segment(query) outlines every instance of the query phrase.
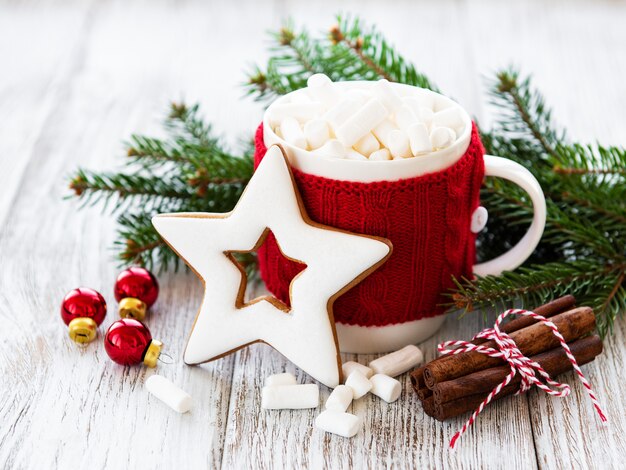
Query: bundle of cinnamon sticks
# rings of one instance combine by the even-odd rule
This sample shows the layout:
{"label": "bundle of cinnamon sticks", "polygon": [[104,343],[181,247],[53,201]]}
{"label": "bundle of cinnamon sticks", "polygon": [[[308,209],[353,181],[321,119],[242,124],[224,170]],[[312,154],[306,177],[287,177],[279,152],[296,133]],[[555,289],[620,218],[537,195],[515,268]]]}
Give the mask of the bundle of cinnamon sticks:
{"label": "bundle of cinnamon sticks", "polygon": [[[474,410],[497,385],[501,383],[510,371],[510,367],[504,360],[492,357],[476,352],[464,352],[459,354],[442,356],[413,371],[411,375],[411,381],[427,415],[442,421]],[[599,336],[592,334],[595,329],[595,314],[590,307],[575,307],[575,300],[573,296],[564,296],[537,308],[532,311],[549,318],[555,324],[569,346],[579,365],[589,363],[602,352],[602,342]],[[559,374],[572,370],[572,366],[559,342],[549,328],[530,317],[518,317],[501,326],[501,330],[509,334],[523,354],[540,364],[552,378]],[[497,399],[513,394],[519,390],[521,379],[517,374],[510,384],[502,389],[493,399]],[[495,342],[478,339],[471,342],[488,347],[495,347]]]}

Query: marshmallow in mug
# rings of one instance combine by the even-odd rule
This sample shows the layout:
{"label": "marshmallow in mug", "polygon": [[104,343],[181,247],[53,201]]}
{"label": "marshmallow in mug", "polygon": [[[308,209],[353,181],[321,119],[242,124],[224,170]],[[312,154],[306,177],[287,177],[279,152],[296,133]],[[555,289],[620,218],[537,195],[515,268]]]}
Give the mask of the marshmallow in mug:
{"label": "marshmallow in mug", "polygon": [[465,124],[460,106],[447,103],[443,109],[434,94],[426,93],[416,96],[400,96],[387,80],[379,80],[370,88],[352,88],[338,87],[324,74],[314,74],[307,80],[308,87],[295,93],[291,102],[276,104],[269,108],[269,122],[275,132],[291,145],[307,150],[321,157],[370,161],[381,161],[419,157],[451,146],[463,132]]}

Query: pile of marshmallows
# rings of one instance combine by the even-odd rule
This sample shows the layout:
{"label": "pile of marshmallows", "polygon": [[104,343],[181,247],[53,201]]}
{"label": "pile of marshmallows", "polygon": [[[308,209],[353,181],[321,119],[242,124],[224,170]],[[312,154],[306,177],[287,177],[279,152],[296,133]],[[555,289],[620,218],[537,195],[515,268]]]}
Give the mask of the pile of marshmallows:
{"label": "pile of marshmallows", "polygon": [[[325,410],[316,417],[315,426],[324,431],[347,437],[353,437],[362,426],[362,418],[346,412],[352,401],[363,397],[369,392],[388,403],[396,402],[402,391],[401,383],[393,378],[418,366],[423,360],[423,355],[420,349],[412,344],[397,351],[370,362],[369,367],[352,361],[344,363],[342,367],[345,385],[339,385],[332,391],[325,404]],[[297,384],[295,376],[289,373],[282,373],[267,377],[262,392],[262,409],[300,409],[317,408],[319,404],[319,387],[315,384]]]}
{"label": "pile of marshmallows", "polygon": [[449,147],[462,134],[466,126],[461,107],[448,100],[439,100],[435,93],[425,92],[408,96],[400,96],[387,80],[381,80],[366,88],[354,88],[339,87],[324,74],[314,74],[307,80],[308,87],[291,94],[290,102],[278,102],[268,108],[268,119],[273,132],[289,144],[323,157],[367,161],[382,161],[422,156]]}

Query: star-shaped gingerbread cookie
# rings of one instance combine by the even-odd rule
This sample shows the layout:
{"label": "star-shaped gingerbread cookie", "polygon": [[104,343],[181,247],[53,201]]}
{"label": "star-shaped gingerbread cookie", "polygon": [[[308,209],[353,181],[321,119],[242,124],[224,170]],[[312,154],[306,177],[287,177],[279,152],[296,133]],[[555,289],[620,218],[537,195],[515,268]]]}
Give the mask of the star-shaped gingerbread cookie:
{"label": "star-shaped gingerbread cookie", "polygon": [[[296,365],[320,382],[330,387],[336,387],[341,381],[340,361],[332,310],[334,300],[381,265],[391,253],[391,243],[385,239],[349,233],[315,223],[309,219],[303,207],[288,164],[281,148],[273,145],[267,152],[233,211],[227,214],[205,213],[183,213],[158,215],[153,220],[153,224],[162,237],[203,281],[205,286],[204,298],[187,343],[183,360],[188,364],[197,364],[217,359],[255,342],[268,343]],[[233,253],[255,250],[271,229],[284,256],[307,265],[290,284],[290,307],[268,295],[244,303],[245,275],[233,259]]]}

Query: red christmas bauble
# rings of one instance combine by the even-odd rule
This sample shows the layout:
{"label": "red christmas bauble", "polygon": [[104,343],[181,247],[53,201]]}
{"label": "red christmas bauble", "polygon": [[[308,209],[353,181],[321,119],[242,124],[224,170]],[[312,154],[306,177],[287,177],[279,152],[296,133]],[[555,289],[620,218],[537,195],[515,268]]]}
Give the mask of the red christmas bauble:
{"label": "red christmas bauble", "polygon": [[105,336],[104,343],[106,352],[113,361],[119,364],[126,365],[131,365],[140,363],[144,360],[144,356],[152,341],[151,333],[145,325],[139,321],[131,318],[124,318],[113,323],[109,328]]}
{"label": "red christmas bauble", "polygon": [[79,318],[92,318],[96,324],[100,325],[106,316],[107,308],[106,302],[102,295],[93,289],[85,287],[81,287],[72,290],[64,297],[61,308],[61,316],[66,326],[73,320]]}
{"label": "red christmas bauble", "polygon": [[140,267],[133,267],[125,270],[120,273],[116,281],[114,291],[115,297],[118,302],[126,298],[133,298],[138,299],[144,302],[149,309],[157,299],[159,290],[158,282],[153,274],[149,271]]}

